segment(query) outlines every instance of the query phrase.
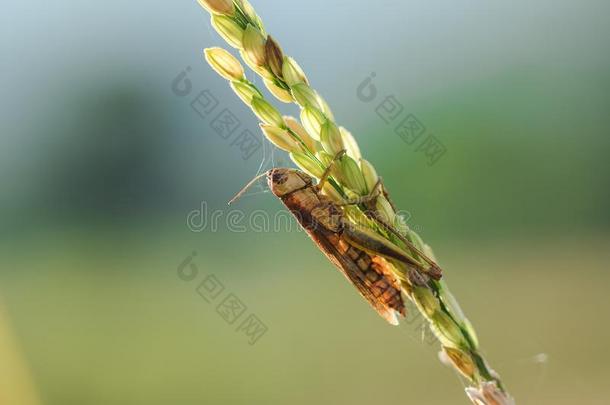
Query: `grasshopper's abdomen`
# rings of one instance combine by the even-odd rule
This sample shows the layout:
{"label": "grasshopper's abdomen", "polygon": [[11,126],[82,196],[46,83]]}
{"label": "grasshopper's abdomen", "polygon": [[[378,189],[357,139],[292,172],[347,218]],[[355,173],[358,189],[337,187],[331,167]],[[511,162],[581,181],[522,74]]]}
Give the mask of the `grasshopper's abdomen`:
{"label": "grasshopper's abdomen", "polygon": [[388,262],[383,258],[367,252],[349,244],[342,233],[343,214],[342,210],[326,197],[320,194],[315,187],[311,186],[294,191],[280,197],[312,239],[325,254],[358,290],[361,295],[369,302],[382,317],[392,324],[398,324],[397,314],[404,316],[406,311],[401,292],[400,283],[389,268]]}
{"label": "grasshopper's abdomen", "polygon": [[[402,297],[400,283],[389,268],[388,262],[383,258],[379,256],[372,255],[361,249],[351,246],[334,234],[329,238],[334,244],[342,255],[350,259],[357,266],[358,270],[355,275],[360,279],[366,288],[376,300],[374,307],[378,307],[391,309],[404,316],[406,311]],[[388,319],[391,323],[397,323],[397,319],[392,316],[392,320]],[[383,316],[387,318],[386,314],[381,314]],[[337,241],[333,241],[336,237]]]}

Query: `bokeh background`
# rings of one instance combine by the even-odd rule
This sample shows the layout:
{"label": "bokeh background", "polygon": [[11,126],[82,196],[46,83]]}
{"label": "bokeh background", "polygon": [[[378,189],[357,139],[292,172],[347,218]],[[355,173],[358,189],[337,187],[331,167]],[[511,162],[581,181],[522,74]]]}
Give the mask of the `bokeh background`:
{"label": "bokeh background", "polygon": [[[0,28],[2,87],[0,170],[0,401],[3,405],[142,404],[365,404],[389,401],[407,404],[467,404],[459,377],[436,361],[437,346],[427,344],[417,321],[394,328],[384,324],[301,232],[236,230],[228,225],[226,201],[262,168],[289,164],[285,155],[264,148],[245,161],[239,149],[210,129],[214,116],[200,117],[189,103],[205,89],[240,120],[241,128],[258,134],[256,119],[202,60],[202,48],[224,43],[209,27],[208,15],[194,2],[94,1],[34,1],[5,3]],[[610,218],[610,53],[608,48],[610,4],[603,0],[571,1],[290,1],[252,0],[271,33],[299,61],[342,123],[356,135],[365,156],[377,166],[399,207],[409,212],[409,223],[434,247],[454,292],[477,329],[485,353],[521,404],[606,404],[610,401],[609,300]],[[448,149],[435,165],[396,135],[374,110],[380,101],[391,94]],[[233,292],[268,329],[255,345],[216,311],[219,301],[207,302],[196,293],[197,286],[211,274],[226,287],[219,300]],[[282,208],[269,194],[255,188],[236,205],[249,218],[257,209],[273,214]],[[379,98],[370,104],[357,98],[357,87],[374,71]],[[222,218],[189,230],[186,217],[202,205]],[[172,89],[173,80],[187,68],[193,92],[179,97]],[[176,271],[191,256],[195,280],[183,281]]]}

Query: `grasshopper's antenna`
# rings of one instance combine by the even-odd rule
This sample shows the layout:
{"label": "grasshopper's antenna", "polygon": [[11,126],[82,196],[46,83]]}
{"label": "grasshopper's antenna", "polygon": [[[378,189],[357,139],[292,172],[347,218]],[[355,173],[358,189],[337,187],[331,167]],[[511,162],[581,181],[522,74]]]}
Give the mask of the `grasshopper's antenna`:
{"label": "grasshopper's antenna", "polygon": [[267,171],[255,177],[242,188],[228,203],[229,206],[243,196],[244,193],[254,184],[261,178],[267,175]]}

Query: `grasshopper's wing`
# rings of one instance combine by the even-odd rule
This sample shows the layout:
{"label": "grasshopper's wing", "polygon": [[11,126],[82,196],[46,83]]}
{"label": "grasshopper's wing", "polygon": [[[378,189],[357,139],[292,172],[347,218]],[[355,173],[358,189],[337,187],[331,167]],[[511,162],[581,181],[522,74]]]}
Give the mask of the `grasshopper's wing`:
{"label": "grasshopper's wing", "polygon": [[[311,238],[330,260],[346,277],[379,314],[391,324],[398,324],[397,314],[404,315],[406,311],[402,297],[400,283],[387,267],[388,263],[381,257],[364,251],[350,244],[337,233],[332,231],[332,227],[328,227],[313,218],[312,213],[320,208],[332,210],[333,206],[314,190],[309,187],[283,196],[281,200],[292,213]],[[327,217],[331,218],[333,213],[329,213]]]}
{"label": "grasshopper's wing", "polygon": [[374,256],[349,245],[335,234],[325,231],[320,232],[308,232],[310,236],[333,264],[338,268],[377,312],[392,325],[398,325],[398,315],[404,316],[406,311],[399,283],[384,267],[388,264],[383,258]]}

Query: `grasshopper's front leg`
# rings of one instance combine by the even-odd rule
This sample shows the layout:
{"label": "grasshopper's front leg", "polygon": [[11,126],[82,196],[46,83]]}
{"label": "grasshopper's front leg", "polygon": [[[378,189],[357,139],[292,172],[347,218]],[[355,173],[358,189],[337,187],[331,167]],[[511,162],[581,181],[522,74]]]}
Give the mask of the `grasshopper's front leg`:
{"label": "grasshopper's front leg", "polygon": [[346,150],[344,149],[340,151],[333,157],[333,159],[332,160],[326,168],[319,180],[317,186],[316,186],[318,190],[322,190],[323,187],[325,183],[331,175],[333,168],[336,163],[342,156],[346,154]]}

